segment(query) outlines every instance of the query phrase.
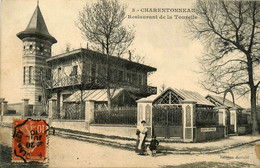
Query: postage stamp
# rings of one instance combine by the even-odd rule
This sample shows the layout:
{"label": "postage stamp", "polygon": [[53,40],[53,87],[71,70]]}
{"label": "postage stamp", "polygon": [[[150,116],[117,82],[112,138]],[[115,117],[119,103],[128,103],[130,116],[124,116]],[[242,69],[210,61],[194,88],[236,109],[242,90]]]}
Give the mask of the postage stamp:
{"label": "postage stamp", "polygon": [[34,161],[43,162],[47,161],[47,145],[48,141],[47,137],[48,125],[45,120],[40,119],[36,120],[28,118],[29,119],[23,120],[14,120],[13,125],[13,135],[12,156],[12,162],[27,162]]}

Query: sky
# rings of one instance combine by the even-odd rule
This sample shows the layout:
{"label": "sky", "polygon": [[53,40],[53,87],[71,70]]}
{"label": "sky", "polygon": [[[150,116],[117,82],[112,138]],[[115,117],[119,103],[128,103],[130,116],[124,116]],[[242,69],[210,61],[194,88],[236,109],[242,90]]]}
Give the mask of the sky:
{"label": "sky", "polygon": [[[204,49],[200,41],[192,39],[191,38],[185,25],[185,19],[176,19],[174,15],[187,16],[193,15],[193,13],[184,13],[170,12],[166,13],[158,12],[140,12],[146,9],[153,8],[175,8],[188,9],[192,8],[193,0],[166,0],[162,1],[158,0],[128,0],[130,1],[123,0],[119,1],[125,3],[129,6],[126,11],[126,15],[136,16],[157,15],[158,19],[129,19],[128,16],[124,21],[124,25],[134,25],[136,33],[134,42],[130,49],[133,50],[135,54],[145,57],[145,64],[155,67],[158,70],[149,77],[148,83],[153,86],[157,86],[158,91],[163,83],[167,87],[184,89],[198,92],[204,96],[211,93],[203,89],[198,82],[201,74],[196,73],[200,70],[197,58],[201,57]],[[21,102],[22,72],[22,52],[23,48],[22,41],[15,35],[25,29],[37,5],[37,0],[2,0],[1,5],[1,67],[0,97],[4,97],[9,103]],[[86,47],[87,42],[83,39],[79,29],[76,26],[78,15],[86,3],[90,4],[92,0],[40,0],[39,5],[47,26],[49,33],[56,38],[58,42],[52,46],[53,56],[65,51],[66,44],[70,42],[71,48],[76,49],[82,47]],[[245,98],[241,98],[235,101],[243,107],[249,107],[249,101]],[[159,19],[162,14],[166,19],[160,19]],[[173,18],[167,19],[167,14]],[[231,99],[230,94],[226,98]]]}

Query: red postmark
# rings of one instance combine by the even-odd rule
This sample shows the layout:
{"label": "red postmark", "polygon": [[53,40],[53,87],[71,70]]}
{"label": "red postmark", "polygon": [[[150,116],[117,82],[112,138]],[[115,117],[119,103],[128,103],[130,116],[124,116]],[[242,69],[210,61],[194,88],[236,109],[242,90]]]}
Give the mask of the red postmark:
{"label": "red postmark", "polygon": [[36,161],[43,162],[46,160],[46,156],[47,134],[48,126],[44,120],[38,120],[28,119],[26,120],[14,120],[13,125],[13,142],[12,161],[15,162],[25,162]]}

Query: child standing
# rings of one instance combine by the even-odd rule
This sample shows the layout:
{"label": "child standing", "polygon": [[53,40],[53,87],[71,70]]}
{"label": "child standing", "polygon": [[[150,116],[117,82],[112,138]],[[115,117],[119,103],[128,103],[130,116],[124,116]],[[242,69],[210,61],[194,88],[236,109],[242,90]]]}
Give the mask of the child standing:
{"label": "child standing", "polygon": [[152,156],[155,156],[156,154],[157,147],[159,144],[160,143],[156,140],[156,136],[152,136],[152,139],[150,143],[149,147],[152,152]]}

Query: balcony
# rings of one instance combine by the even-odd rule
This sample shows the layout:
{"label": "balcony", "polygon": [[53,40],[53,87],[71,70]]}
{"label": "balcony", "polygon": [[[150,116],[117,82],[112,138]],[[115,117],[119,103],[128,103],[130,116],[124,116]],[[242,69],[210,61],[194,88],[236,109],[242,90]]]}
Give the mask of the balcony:
{"label": "balcony", "polygon": [[[53,89],[77,86],[82,85],[80,86],[84,86],[84,89],[105,89],[106,87],[106,80],[103,78],[94,77],[86,76],[84,78],[80,75],[75,75],[73,76],[69,76],[60,78],[56,78],[53,80],[51,80],[47,81],[48,85],[48,89]],[[126,88],[132,91],[142,95],[148,96],[153,94],[157,94],[157,87],[150,86],[146,85],[138,85],[137,83],[124,81],[118,81],[114,82],[111,82],[111,88],[116,87]]]}

